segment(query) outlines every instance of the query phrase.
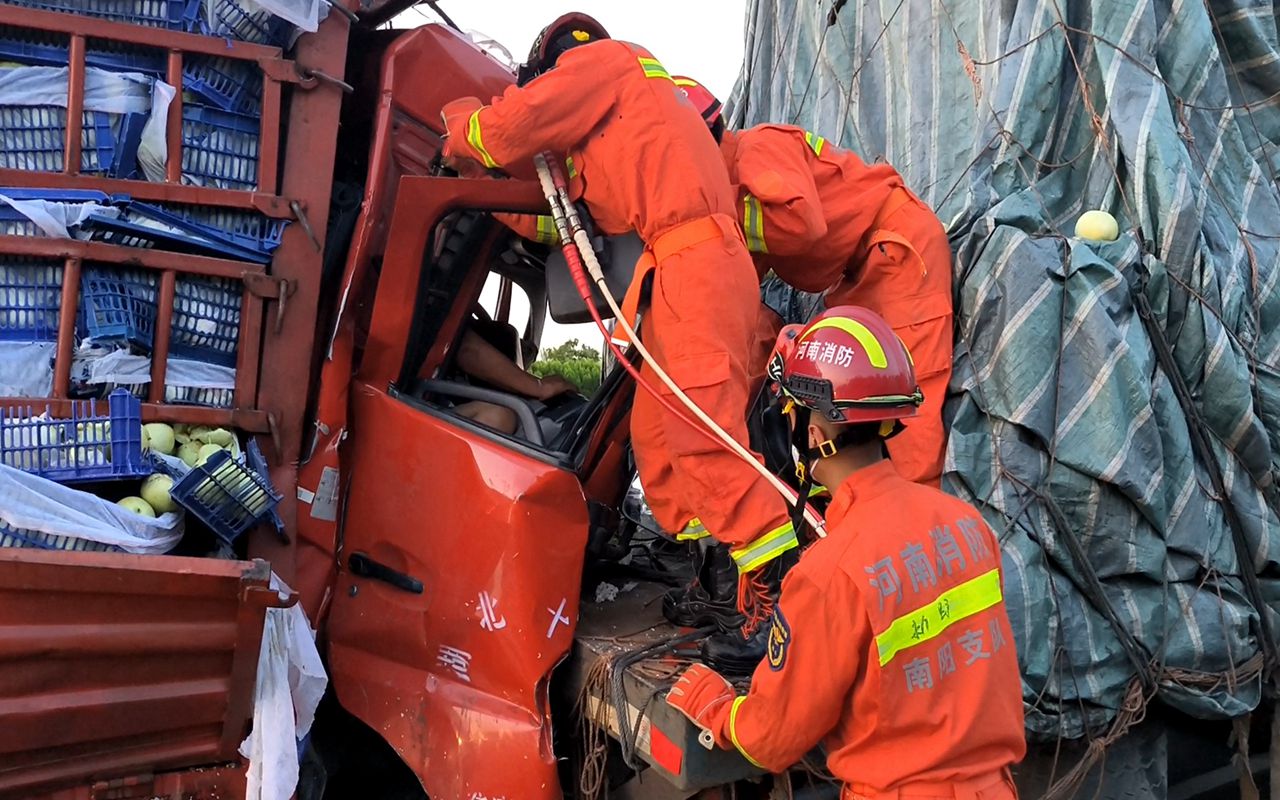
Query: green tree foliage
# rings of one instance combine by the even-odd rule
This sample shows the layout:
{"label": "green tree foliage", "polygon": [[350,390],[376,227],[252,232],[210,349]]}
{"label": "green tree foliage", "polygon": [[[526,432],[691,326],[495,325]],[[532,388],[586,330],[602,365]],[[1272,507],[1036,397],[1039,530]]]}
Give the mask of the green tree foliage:
{"label": "green tree foliage", "polygon": [[575,384],[583,394],[590,396],[599,388],[601,381],[601,359],[598,351],[581,343],[574,338],[563,344],[543,351],[537,361],[528,368],[532,374],[540,377],[550,374],[558,374]]}

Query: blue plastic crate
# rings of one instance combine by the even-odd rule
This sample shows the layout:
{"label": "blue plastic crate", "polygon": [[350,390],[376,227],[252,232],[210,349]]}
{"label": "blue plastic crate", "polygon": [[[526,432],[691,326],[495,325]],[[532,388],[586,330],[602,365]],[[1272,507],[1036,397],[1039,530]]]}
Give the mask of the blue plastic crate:
{"label": "blue plastic crate", "polygon": [[[14,187],[0,187],[0,193],[14,200],[44,200],[54,203],[76,204],[93,202],[107,204],[114,201],[109,196],[102,192],[87,190],[30,189]],[[37,236],[44,235],[43,231],[26,216],[7,204],[0,202],[0,235]]]}
{"label": "blue plastic crate", "polygon": [[56,342],[58,333],[62,282],[64,266],[61,261],[30,259],[0,255],[0,341],[41,342]]}
{"label": "blue plastic crate", "polygon": [[133,178],[141,178],[137,164],[137,156],[143,132],[150,115],[143,113],[131,113],[121,116],[115,130],[115,143],[111,168],[109,173],[111,177],[128,179]]}
{"label": "blue plastic crate", "polygon": [[[271,494],[276,494],[274,485],[271,483],[269,469],[266,461],[254,438],[250,438],[245,449],[246,464],[262,478]],[[285,526],[282,519],[273,507],[270,513],[269,520],[278,535],[284,536]]]}
{"label": "blue plastic crate", "polygon": [[[42,172],[62,172],[65,166],[64,153],[67,125],[67,109],[55,106],[0,106],[0,168]],[[90,175],[113,175],[116,162],[126,155],[117,151],[117,132],[120,120],[105,112],[84,111],[82,127],[82,151],[80,173]]]}
{"label": "blue plastic crate", "polygon": [[166,210],[195,224],[212,235],[216,234],[245,249],[261,253],[269,257],[280,245],[287,221],[268,217],[263,214],[217,207],[195,206],[178,206],[171,204],[164,206]]}
{"label": "blue plastic crate", "polygon": [[128,195],[109,195],[101,191],[84,189],[51,189],[16,187],[0,187],[0,193],[14,200],[43,200],[60,203],[79,203],[94,202],[104,204],[127,201]]}
{"label": "blue plastic crate", "polygon": [[153,344],[158,286],[155,274],[142,270],[128,270],[87,267],[82,272],[78,327],[82,336],[97,341],[107,341],[131,344],[148,352]]}
{"label": "blue plastic crate", "polygon": [[221,388],[209,388],[166,386],[165,402],[177,405],[190,405],[213,408],[231,408],[234,404],[234,390]]}
{"label": "blue plastic crate", "polygon": [[55,11],[144,26],[179,30],[183,29],[187,16],[187,6],[193,0],[4,0],[8,4],[35,9]]}
{"label": "blue plastic crate", "polygon": [[189,221],[162,208],[134,201],[125,205],[117,217],[99,214],[91,215],[81,226],[91,239],[117,245],[145,249],[155,249],[267,264],[272,257],[267,253],[243,248],[218,232]]}
{"label": "blue plastic crate", "polygon": [[55,535],[27,529],[14,528],[0,521],[0,547],[37,549],[63,551],[102,552],[124,552],[119,547],[77,537]]}
{"label": "blue plastic crate", "polygon": [[172,499],[202,521],[218,536],[231,544],[253,526],[273,513],[281,498],[263,477],[247,466],[236,461],[230,452],[225,450],[213,454],[204,464],[195,467],[171,488]]}
{"label": "blue plastic crate", "polygon": [[242,297],[242,285],[234,279],[195,276],[182,276],[176,283],[170,342],[170,352],[173,356],[231,367],[236,365]]}
{"label": "blue plastic crate", "polygon": [[[196,406],[212,408],[232,408],[234,404],[234,390],[222,388],[205,388],[167,385],[163,402],[168,404]],[[118,388],[128,391],[132,395],[145,401],[149,395],[150,382],[135,384],[92,384],[94,388],[100,390],[103,395],[108,394]]]}
{"label": "blue plastic crate", "polygon": [[182,176],[185,183],[201,186],[235,190],[256,190],[258,182],[259,133],[260,121],[254,117],[192,104],[184,104],[182,134],[183,139],[182,160]]}
{"label": "blue plastic crate", "polygon": [[[235,367],[237,354],[242,294],[240,283],[232,279],[182,275],[176,282],[170,339],[170,356]],[[155,275],[144,271],[87,267],[82,274],[79,326],[82,336],[97,341],[111,341],[131,344],[147,353],[153,347],[158,291]]]}
{"label": "blue plastic crate", "polygon": [[292,24],[260,8],[251,8],[236,0],[192,0],[186,10],[186,25],[189,30],[211,36],[287,48],[294,29]]}
{"label": "blue plastic crate", "polygon": [[260,113],[263,88],[262,73],[255,63],[242,60],[190,54],[185,57],[183,63],[183,90],[195,95],[204,101],[225,111],[254,115]]}
{"label": "blue plastic crate", "polygon": [[[33,66],[67,66],[69,62],[69,46],[66,38],[40,35],[32,31],[9,28],[0,33],[0,61],[10,61]],[[166,71],[166,59],[161,51],[90,39],[86,47],[85,62],[87,66],[118,72],[137,72],[163,78]]]}
{"label": "blue plastic crate", "polygon": [[[126,391],[118,390],[109,396],[105,413],[101,413],[101,404],[93,400],[74,402],[70,419],[41,418],[41,413],[29,405],[0,410],[0,463],[53,480],[66,483],[140,477],[150,474],[151,468],[142,455],[141,402]],[[49,417],[47,407],[43,411]]]}
{"label": "blue plastic crate", "polygon": [[0,203],[0,236],[44,236],[43,230],[26,216],[6,204]]}

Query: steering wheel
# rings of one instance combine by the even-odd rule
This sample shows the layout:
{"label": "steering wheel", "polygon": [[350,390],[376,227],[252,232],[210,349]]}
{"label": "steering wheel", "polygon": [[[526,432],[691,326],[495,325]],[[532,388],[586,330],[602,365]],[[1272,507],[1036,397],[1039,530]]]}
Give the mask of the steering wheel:
{"label": "steering wheel", "polygon": [[538,447],[545,447],[545,439],[537,418],[539,404],[535,401],[511,394],[461,383],[431,379],[424,379],[416,382],[415,389],[418,395],[436,394],[458,399],[488,402],[511,410],[516,414],[520,432],[529,442]]}
{"label": "steering wheel", "polygon": [[590,402],[589,398],[577,392],[566,392],[533,404],[542,433],[549,449],[557,451],[565,449],[566,440]]}

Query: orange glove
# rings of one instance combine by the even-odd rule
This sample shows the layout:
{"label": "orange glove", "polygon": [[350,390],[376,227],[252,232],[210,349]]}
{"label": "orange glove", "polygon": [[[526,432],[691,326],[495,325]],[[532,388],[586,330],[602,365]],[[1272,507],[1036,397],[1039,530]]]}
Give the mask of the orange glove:
{"label": "orange glove", "polygon": [[475,97],[463,97],[450,102],[443,106],[441,113],[446,133],[442,154],[446,164],[452,165],[461,159],[478,160],[475,151],[467,142],[468,128],[472,114],[484,106],[483,102]]}
{"label": "orange glove", "polygon": [[733,745],[725,731],[736,692],[726,679],[707,666],[699,663],[688,668],[675,683],[667,697],[667,703],[690,719],[694,724],[704,731],[709,731],[719,747],[732,750]]}

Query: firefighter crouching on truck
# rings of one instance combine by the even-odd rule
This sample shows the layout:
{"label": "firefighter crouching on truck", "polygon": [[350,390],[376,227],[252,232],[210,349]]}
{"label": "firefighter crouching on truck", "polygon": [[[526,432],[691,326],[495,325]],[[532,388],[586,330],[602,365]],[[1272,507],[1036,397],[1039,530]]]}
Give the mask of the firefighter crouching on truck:
{"label": "firefighter crouching on truck", "polygon": [[[735,220],[734,197],[723,160],[697,112],[660,63],[642,47],[611,39],[597,21],[576,12],[557,19],[538,36],[520,82],[486,106],[477,98],[458,99],[444,106],[447,159],[471,159],[491,169],[524,162],[548,149],[571,160],[571,183],[599,229],[608,235],[636,231],[648,248],[633,284],[633,297],[652,274],[652,288],[641,334],[657,360],[685,392],[739,442],[747,443],[746,410],[754,365],[749,363],[759,304],[756,273]],[[647,392],[637,391],[631,414],[632,444],[654,517],[668,530],[711,535],[728,545],[741,573],[756,572],[799,545],[786,504],[751,467],[663,409]],[[771,600],[757,591],[742,591],[740,605],[754,611],[757,623],[767,622]],[[652,474],[670,466],[679,480],[651,481]],[[668,391],[645,366],[650,385]],[[743,578],[744,590],[760,589],[760,582]]]}
{"label": "firefighter crouching on truck", "polygon": [[807,325],[785,327],[769,370],[791,415],[795,445],[812,477],[835,492],[827,513],[828,536],[812,545],[786,577],[770,628],[767,655],[753,675],[748,693],[739,697],[723,677],[700,663],[683,672],[667,699],[725,749],[736,749],[755,765],[778,773],[823,742],[830,772],[844,783],[843,799],[950,798],[991,800],[1017,797],[1008,768],[1025,754],[1021,685],[1014,643],[1002,598],[1000,555],[996,538],[973,507],[938,490],[905,480],[884,453],[884,441],[912,423],[921,399],[908,352],[886,322],[865,308],[834,307]]}

